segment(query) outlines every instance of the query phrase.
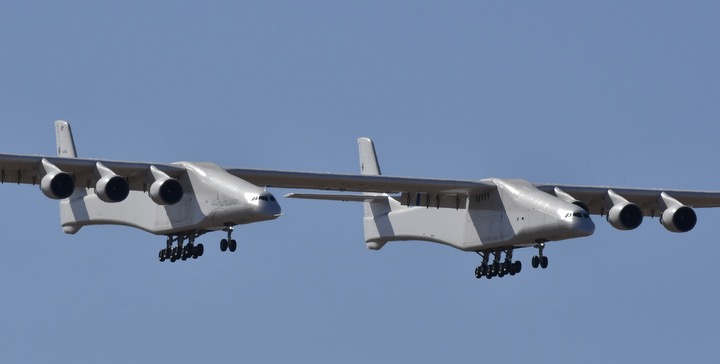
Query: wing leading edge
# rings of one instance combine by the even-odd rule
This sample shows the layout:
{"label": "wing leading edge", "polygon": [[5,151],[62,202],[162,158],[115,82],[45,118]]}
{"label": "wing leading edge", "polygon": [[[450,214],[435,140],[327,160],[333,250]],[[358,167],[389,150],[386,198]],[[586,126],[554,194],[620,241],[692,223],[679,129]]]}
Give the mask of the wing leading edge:
{"label": "wing leading edge", "polygon": [[55,157],[30,155],[0,154],[0,182],[5,183],[32,184],[39,184],[43,174],[42,164],[44,159],[63,171],[71,174],[74,178],[76,187],[87,188],[93,188],[99,178],[95,172],[98,162],[128,180],[130,189],[142,191],[147,188],[147,176],[153,166],[171,177],[176,178],[185,172],[185,167],[169,164],[142,162],[133,162],[91,159]]}
{"label": "wing leading edge", "polygon": [[637,205],[642,211],[644,216],[657,217],[664,209],[663,197],[668,196],[682,204],[695,208],[703,208],[720,207],[720,191],[705,191],[658,189],[650,189],[604,186],[585,186],[550,184],[535,184],[538,189],[564,199],[572,198],[585,204],[589,213],[603,215],[607,213],[609,204],[613,204],[607,191],[611,191]]}
{"label": "wing leading edge", "polygon": [[490,181],[477,181],[400,177],[377,175],[363,175],[302,172],[254,169],[229,168],[228,173],[257,185],[270,187],[342,191],[385,193],[396,193],[419,192],[438,194],[461,194],[484,193],[496,188],[495,184]]}

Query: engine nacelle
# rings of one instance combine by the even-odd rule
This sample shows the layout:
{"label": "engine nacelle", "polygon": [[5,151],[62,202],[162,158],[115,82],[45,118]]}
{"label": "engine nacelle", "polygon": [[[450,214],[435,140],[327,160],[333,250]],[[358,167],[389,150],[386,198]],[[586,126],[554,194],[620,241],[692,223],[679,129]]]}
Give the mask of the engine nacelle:
{"label": "engine nacelle", "polygon": [[40,185],[41,191],[48,197],[54,199],[64,199],[70,197],[73,193],[75,189],[75,182],[73,177],[69,173],[61,171],[54,171],[44,175],[41,180]]}
{"label": "engine nacelle", "polygon": [[180,182],[176,179],[167,177],[167,178],[157,180],[151,184],[149,191],[149,195],[154,202],[160,205],[171,205],[175,204],[181,200],[184,194],[183,188]]}
{"label": "engine nacelle", "polygon": [[129,185],[126,179],[117,175],[109,175],[104,177],[103,177],[97,181],[95,189],[96,194],[102,201],[111,203],[120,202],[126,199],[129,194]]}
{"label": "engine nacelle", "polygon": [[668,208],[662,213],[660,220],[661,224],[668,230],[672,232],[686,232],[692,230],[696,224],[697,220],[696,214],[692,208],[684,205],[676,205]]}
{"label": "engine nacelle", "polygon": [[629,202],[623,202],[615,205],[609,210],[607,217],[609,223],[618,230],[632,230],[638,227],[642,223],[643,217],[642,211],[637,204]]}

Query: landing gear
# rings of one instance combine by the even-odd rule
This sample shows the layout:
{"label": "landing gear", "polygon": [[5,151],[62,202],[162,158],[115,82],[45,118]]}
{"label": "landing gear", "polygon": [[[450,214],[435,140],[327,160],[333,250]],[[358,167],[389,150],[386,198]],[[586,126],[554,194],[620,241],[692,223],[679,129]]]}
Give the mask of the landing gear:
{"label": "landing gear", "polygon": [[[512,258],[513,249],[511,248],[506,250],[478,251],[477,253],[482,256],[482,263],[476,267],[475,272],[476,278],[486,277],[488,279],[495,277],[504,277],[505,275],[509,275],[513,276],[521,271],[522,265],[520,261],[513,261]],[[489,262],[490,254],[494,255],[492,263]],[[505,254],[505,259],[501,263],[503,251]]]}
{"label": "landing gear", "polygon": [[231,252],[235,252],[237,248],[237,244],[236,240],[232,239],[233,226],[228,224],[225,229],[222,230],[227,232],[227,239],[222,239],[220,242],[220,248],[222,252],[224,252],[228,250]]}
{"label": "landing gear", "polygon": [[545,246],[544,242],[538,242],[535,246],[538,250],[538,255],[534,256],[533,257],[531,263],[532,263],[532,267],[535,268],[541,267],[543,269],[547,268],[548,264],[548,257],[543,255],[544,246]]}
{"label": "landing gear", "polygon": [[[159,251],[158,256],[160,262],[164,262],[166,260],[170,260],[170,262],[174,262],[178,260],[186,261],[188,259],[196,259],[204,254],[204,247],[202,243],[195,245],[195,238],[202,234],[193,232],[186,235],[179,235],[175,236],[171,235],[167,236],[166,248]],[[188,244],[183,243],[187,237],[188,241]],[[177,242],[177,246],[173,246],[175,242]]]}
{"label": "landing gear", "polygon": [[[204,247],[202,243],[196,244],[195,239],[207,232],[190,231],[176,235],[168,234],[167,239],[166,248],[160,250],[158,254],[158,258],[161,263],[167,260],[173,262],[180,260],[185,261],[189,259],[196,259],[204,254]],[[233,253],[237,248],[237,242],[232,238],[233,226],[227,223],[223,231],[227,232],[227,239],[220,240],[220,249],[224,252],[228,250]]]}

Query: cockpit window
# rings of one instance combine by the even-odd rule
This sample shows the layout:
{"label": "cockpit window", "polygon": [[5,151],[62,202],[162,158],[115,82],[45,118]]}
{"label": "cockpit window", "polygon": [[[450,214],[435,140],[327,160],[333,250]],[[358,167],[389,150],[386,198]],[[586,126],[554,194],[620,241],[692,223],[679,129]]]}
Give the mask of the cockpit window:
{"label": "cockpit window", "polygon": [[585,218],[589,218],[591,216],[587,213],[582,213],[576,212],[572,214],[575,217]]}
{"label": "cockpit window", "polygon": [[261,195],[260,197],[259,195],[259,200],[266,201],[271,201],[275,202],[276,200],[274,196],[272,195]]}

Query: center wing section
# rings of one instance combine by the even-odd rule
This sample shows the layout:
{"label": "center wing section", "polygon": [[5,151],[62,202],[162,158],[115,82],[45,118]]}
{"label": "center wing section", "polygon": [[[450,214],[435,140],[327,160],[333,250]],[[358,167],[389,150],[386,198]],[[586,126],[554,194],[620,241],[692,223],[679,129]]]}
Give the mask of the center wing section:
{"label": "center wing section", "polygon": [[[402,203],[420,205],[439,206],[442,201],[450,200],[457,201],[457,199],[444,199],[449,196],[457,196],[466,199],[469,194],[489,192],[497,187],[492,181],[473,181],[441,179],[398,177],[379,175],[363,175],[303,172],[251,169],[229,168],[228,173],[260,186],[299,189],[308,189],[334,191],[344,191],[397,194],[403,195],[399,199]],[[349,195],[347,199],[357,199]],[[361,200],[368,197],[356,197]],[[452,202],[452,207],[456,207],[456,203]]]}

